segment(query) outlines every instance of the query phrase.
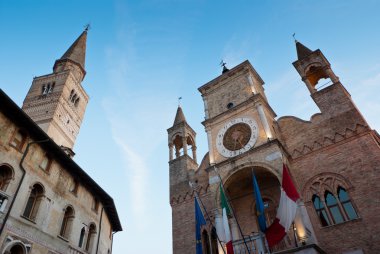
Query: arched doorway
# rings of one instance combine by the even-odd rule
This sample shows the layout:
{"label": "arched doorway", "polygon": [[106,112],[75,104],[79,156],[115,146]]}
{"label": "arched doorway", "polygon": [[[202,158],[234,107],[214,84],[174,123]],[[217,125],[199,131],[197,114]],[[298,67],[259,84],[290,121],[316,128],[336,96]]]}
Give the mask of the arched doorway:
{"label": "arched doorway", "polygon": [[254,197],[253,187],[252,172],[254,172],[265,206],[265,212],[267,219],[267,223],[272,221],[276,215],[273,213],[276,209],[280,196],[280,183],[277,177],[268,169],[261,167],[249,167],[237,171],[228,178],[224,185],[226,194],[234,211],[240,225],[243,235],[248,236],[259,232],[259,229],[257,221],[256,206],[256,201]]}

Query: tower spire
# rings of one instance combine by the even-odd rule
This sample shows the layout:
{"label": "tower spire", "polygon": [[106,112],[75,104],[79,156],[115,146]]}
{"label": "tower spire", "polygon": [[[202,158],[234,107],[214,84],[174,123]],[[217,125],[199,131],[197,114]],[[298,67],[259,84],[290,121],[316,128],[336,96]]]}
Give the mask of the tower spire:
{"label": "tower spire", "polygon": [[313,51],[308,48],[301,43],[295,39],[295,41],[297,53],[298,60],[300,60],[311,54]]}
{"label": "tower spire", "polygon": [[174,126],[180,123],[185,122],[186,122],[186,119],[182,110],[181,105],[178,105],[178,106],[175,118],[173,125]]}
{"label": "tower spire", "polygon": [[85,72],[86,74],[85,67],[86,43],[87,41],[87,33],[89,29],[89,26],[86,26],[84,30],[80,35],[69,48],[62,56],[60,59],[56,60],[56,61],[53,68],[54,72],[57,72],[61,70],[60,65],[64,68],[67,66],[66,63],[71,63],[77,65],[80,69],[84,78]]}

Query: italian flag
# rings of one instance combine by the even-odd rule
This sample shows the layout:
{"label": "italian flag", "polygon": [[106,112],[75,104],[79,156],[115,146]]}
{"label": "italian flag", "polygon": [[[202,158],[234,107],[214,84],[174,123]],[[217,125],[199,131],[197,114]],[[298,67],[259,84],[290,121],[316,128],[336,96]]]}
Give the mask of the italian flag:
{"label": "italian flag", "polygon": [[300,197],[292,181],[287,168],[284,163],[283,168],[282,185],[280,202],[276,217],[274,221],[271,226],[267,229],[265,233],[268,244],[270,248],[282,240],[286,233],[289,229],[294,220],[298,206],[297,203]]}
{"label": "italian flag", "polygon": [[234,254],[233,247],[231,233],[229,226],[228,218],[231,214],[231,210],[230,209],[225,194],[221,185],[220,186],[220,196],[222,211],[222,219],[221,223],[219,222],[217,226],[218,235],[221,241],[225,242],[226,244],[227,254]]}

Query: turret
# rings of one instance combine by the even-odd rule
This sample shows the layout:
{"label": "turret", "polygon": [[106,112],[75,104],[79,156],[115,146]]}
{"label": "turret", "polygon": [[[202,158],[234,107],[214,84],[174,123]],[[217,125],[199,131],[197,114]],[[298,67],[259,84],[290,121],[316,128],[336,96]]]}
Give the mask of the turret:
{"label": "turret", "polygon": [[186,120],[183,112],[181,106],[178,106],[174,122],[172,127],[168,129],[169,160],[170,180],[170,196],[173,196],[173,194],[178,194],[184,191],[188,191],[189,173],[191,171],[195,171],[198,167],[196,155],[196,145],[195,141],[196,135],[195,131],[189,126]]}

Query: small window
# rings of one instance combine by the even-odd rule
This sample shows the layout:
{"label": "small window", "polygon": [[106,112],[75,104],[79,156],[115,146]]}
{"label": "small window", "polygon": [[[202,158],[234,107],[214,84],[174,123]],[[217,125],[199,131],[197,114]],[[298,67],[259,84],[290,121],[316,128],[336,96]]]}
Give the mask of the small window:
{"label": "small window", "polygon": [[25,217],[33,221],[35,221],[38,211],[44,195],[44,191],[43,187],[39,184],[35,184],[32,188],[23,214],[23,217]]}
{"label": "small window", "polygon": [[80,97],[79,99],[79,97],[75,99],[77,100],[74,101],[74,105],[77,107],[79,104]]}
{"label": "small window", "polygon": [[77,180],[73,179],[72,183],[70,187],[69,191],[75,195],[77,195],[78,189],[79,184]]}
{"label": "small window", "polygon": [[39,166],[41,169],[47,172],[51,171],[50,170],[50,168],[52,164],[52,158],[51,160],[50,156],[45,156],[41,162],[41,164]]}
{"label": "small window", "polygon": [[71,90],[69,98],[70,102],[71,101],[74,94],[74,90]]}
{"label": "small window", "polygon": [[231,102],[227,104],[227,108],[230,109],[235,105]]}
{"label": "small window", "polygon": [[93,199],[92,206],[92,210],[96,212],[98,212],[99,204],[99,203],[98,199],[94,197]]}
{"label": "small window", "polygon": [[51,86],[49,83],[49,86],[48,93],[52,93],[54,89],[55,85],[55,82],[52,82]]}
{"label": "small window", "polygon": [[21,151],[23,147],[26,140],[26,134],[19,130],[17,130],[14,135],[10,143],[10,145],[20,151]]}
{"label": "small window", "polygon": [[74,218],[75,217],[74,210],[71,206],[68,206],[65,210],[65,211],[61,226],[60,235],[61,236],[66,239],[68,239],[70,234]]}
{"label": "small window", "polygon": [[79,241],[79,245],[78,243],[79,248],[82,248],[85,234],[85,229],[84,226],[81,230]]}
{"label": "small window", "polygon": [[47,90],[46,84],[43,84],[41,88],[41,94],[44,95],[46,94]]}

